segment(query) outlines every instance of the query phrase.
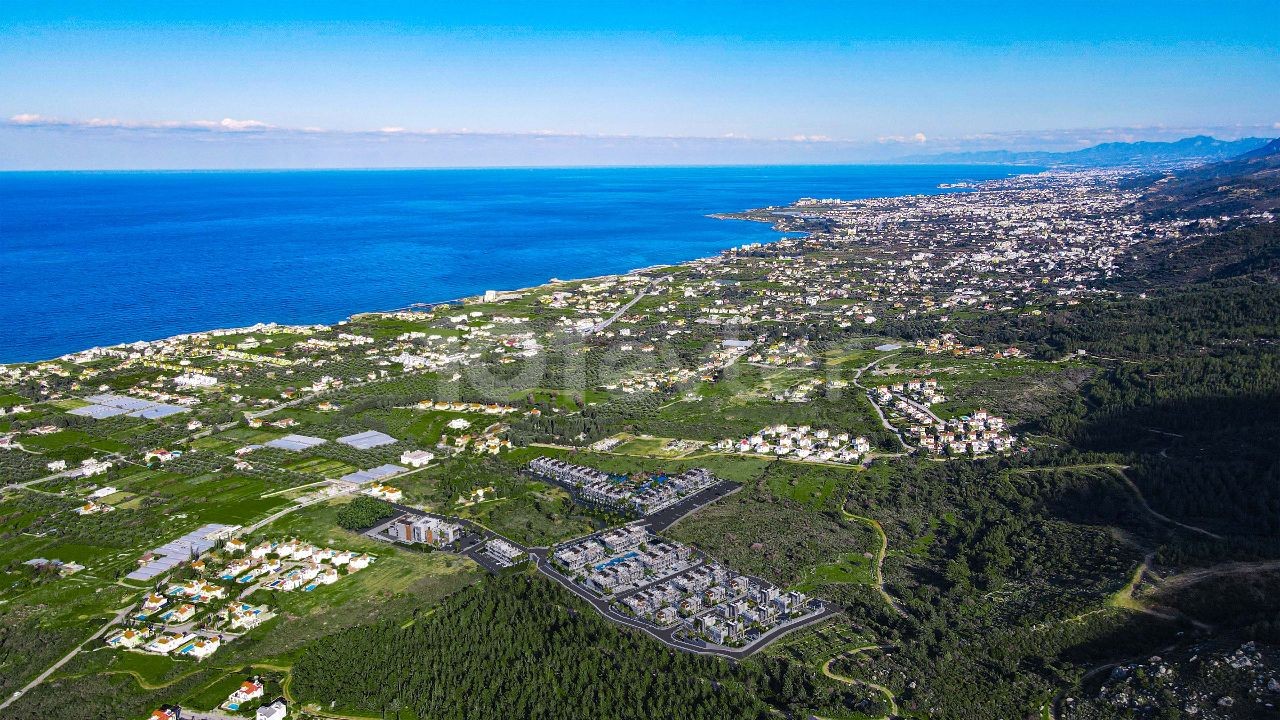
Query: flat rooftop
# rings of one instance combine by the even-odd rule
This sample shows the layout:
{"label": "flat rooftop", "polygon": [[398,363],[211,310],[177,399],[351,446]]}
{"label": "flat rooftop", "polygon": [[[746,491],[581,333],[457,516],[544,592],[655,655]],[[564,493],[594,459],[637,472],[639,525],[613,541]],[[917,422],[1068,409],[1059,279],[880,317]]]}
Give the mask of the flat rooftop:
{"label": "flat rooftop", "polygon": [[90,405],[69,410],[69,414],[96,419],[102,419],[122,415],[146,419],[158,419],[181,413],[190,412],[189,408],[121,395],[109,394],[97,394],[86,398]]}
{"label": "flat rooftop", "polygon": [[378,431],[371,430],[338,438],[337,442],[359,449],[368,449],[396,443],[398,439]]}
{"label": "flat rooftop", "polygon": [[341,480],[343,481],[360,484],[381,480],[402,473],[407,472],[408,468],[392,464],[385,464],[380,466],[364,470],[358,471],[342,476]]}
{"label": "flat rooftop", "polygon": [[326,439],[295,434],[292,434],[266,442],[264,446],[298,452],[312,448],[327,442]]}
{"label": "flat rooftop", "polygon": [[179,564],[202,554],[214,546],[217,541],[217,537],[232,526],[214,523],[205,525],[163,545],[151,551],[156,557],[141,566],[126,576],[128,580],[149,580],[172,569]]}

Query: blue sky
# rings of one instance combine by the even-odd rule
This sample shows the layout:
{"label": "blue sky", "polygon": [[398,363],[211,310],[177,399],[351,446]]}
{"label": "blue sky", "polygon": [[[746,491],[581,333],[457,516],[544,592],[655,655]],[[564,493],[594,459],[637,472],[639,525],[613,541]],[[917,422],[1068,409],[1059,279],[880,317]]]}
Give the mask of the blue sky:
{"label": "blue sky", "polygon": [[0,4],[0,168],[611,164],[870,161],[958,149],[1068,149],[1111,139],[1169,139],[1202,131],[1225,137],[1280,134],[1280,38],[1273,2],[745,2],[303,3],[41,2],[17,0]]}

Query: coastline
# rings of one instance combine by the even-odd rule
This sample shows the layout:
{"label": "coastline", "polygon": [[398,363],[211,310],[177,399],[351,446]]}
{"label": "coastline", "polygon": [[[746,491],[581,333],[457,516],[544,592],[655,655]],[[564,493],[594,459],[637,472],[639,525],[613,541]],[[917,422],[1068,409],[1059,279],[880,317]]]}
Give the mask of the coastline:
{"label": "coastline", "polygon": [[[209,328],[184,332],[153,339],[129,341],[107,345],[101,345],[82,348],[58,356],[26,361],[0,362],[0,367],[38,364],[57,361],[65,361],[72,356],[93,350],[160,343],[208,333],[227,333],[232,334],[252,331],[262,327],[295,328],[338,325],[360,317],[420,311],[424,308],[434,309],[441,307],[472,304],[484,301],[483,294],[465,296],[448,300],[419,302],[393,309],[357,311],[337,321],[325,323],[283,323],[276,321],[262,321],[246,326]],[[619,273],[611,273],[573,278],[553,278],[544,283],[515,289],[501,289],[491,290],[501,295],[534,292],[553,286],[596,281],[655,270],[675,268],[704,260],[710,255],[677,263],[661,263],[633,269]]]}
{"label": "coastline", "polygon": [[[401,312],[472,303],[482,301],[484,291],[438,299],[425,299],[383,309],[355,309],[315,319],[281,320],[271,318],[253,319],[247,323],[208,324],[200,327],[111,343],[85,343],[62,353],[0,360],[0,365],[19,365],[53,361],[93,349],[153,343],[205,333],[243,330],[264,326],[293,327],[324,325],[332,326],[364,315]],[[718,246],[715,253],[705,252],[678,262],[648,263],[617,272],[590,273],[574,278],[551,277],[548,281],[511,288],[486,288],[502,295],[532,292],[544,289],[554,284],[583,282],[681,266],[703,260],[730,249],[754,242],[774,242],[782,238],[777,236],[753,241],[744,234]],[[702,212],[697,216],[704,219],[746,221],[767,225],[777,233],[783,233],[776,222],[754,215],[768,208],[787,207],[806,196],[793,193],[783,204],[769,203],[734,211]],[[874,185],[878,189],[853,188],[849,199],[857,199],[946,193],[958,191],[944,181],[930,183],[928,192],[918,187],[908,192],[895,193],[891,182]],[[1008,168],[1005,176],[1021,174],[1022,168]],[[959,192],[968,192],[971,188],[963,188]]]}

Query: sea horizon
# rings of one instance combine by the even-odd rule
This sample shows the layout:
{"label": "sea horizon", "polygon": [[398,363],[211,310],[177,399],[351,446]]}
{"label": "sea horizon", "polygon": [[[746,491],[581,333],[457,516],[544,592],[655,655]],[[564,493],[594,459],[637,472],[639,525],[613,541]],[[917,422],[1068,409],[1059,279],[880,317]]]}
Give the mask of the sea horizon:
{"label": "sea horizon", "polygon": [[1039,171],[1027,165],[793,165],[471,168],[0,171],[0,293],[10,300],[0,310],[0,363],[43,361],[85,349],[263,323],[332,324],[356,314],[453,301],[492,290],[507,291],[563,280],[588,278],[686,262],[748,243],[767,242],[781,236],[767,224],[713,219],[708,215],[789,204],[803,197],[865,198],[955,192],[938,184],[992,179]]}
{"label": "sea horizon", "polygon": [[0,168],[0,175],[43,174],[189,174],[216,173],[293,173],[459,171],[544,170],[683,170],[714,169],[865,168],[892,168],[909,167],[954,168],[960,169],[994,167],[1030,172],[1042,171],[1046,167],[1029,163],[1005,162],[929,162],[903,159],[875,162],[783,163],[646,164],[497,165],[452,166],[448,165],[398,166],[299,166],[281,167],[261,166],[165,168]]}

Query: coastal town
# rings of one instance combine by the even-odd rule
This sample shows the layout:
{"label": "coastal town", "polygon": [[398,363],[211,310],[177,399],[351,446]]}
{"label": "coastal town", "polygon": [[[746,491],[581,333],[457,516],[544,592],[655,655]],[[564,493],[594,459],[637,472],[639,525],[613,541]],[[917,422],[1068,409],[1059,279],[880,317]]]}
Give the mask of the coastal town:
{"label": "coastal town", "polygon": [[[1017,405],[1001,407],[1002,389],[1036,373],[1087,362],[1086,355],[1035,359],[1016,346],[986,347],[941,328],[973,312],[1027,317],[1117,293],[1109,285],[1135,246],[1194,231],[1187,220],[1145,221],[1134,213],[1125,170],[1020,175],[926,195],[858,200],[810,199],[721,218],[771,223],[782,235],[687,263],[360,315],[329,325],[263,324],[90,349],[47,361],[0,366],[0,468],[8,543],[0,604],[73,591],[82,616],[99,620],[95,636],[66,646],[3,702],[12,703],[62,670],[177,674],[176,668],[220,668],[194,711],[276,720],[320,710],[287,700],[283,687],[242,671],[268,647],[294,648],[295,627],[313,637],[344,626],[343,603],[390,603],[420,589],[419,578],[448,577],[445,587],[461,587],[482,574],[540,576],[562,587],[607,620],[684,652],[743,660],[842,614],[831,587],[862,583],[899,613],[882,580],[886,551],[872,543],[784,572],[770,556],[775,537],[740,523],[698,533],[699,520],[742,495],[764,494],[797,518],[820,511],[833,537],[853,537],[860,521],[836,495],[903,457],[925,464],[1008,456],[1035,448]],[[185,695],[153,712],[156,718],[191,717],[191,698]]]}

